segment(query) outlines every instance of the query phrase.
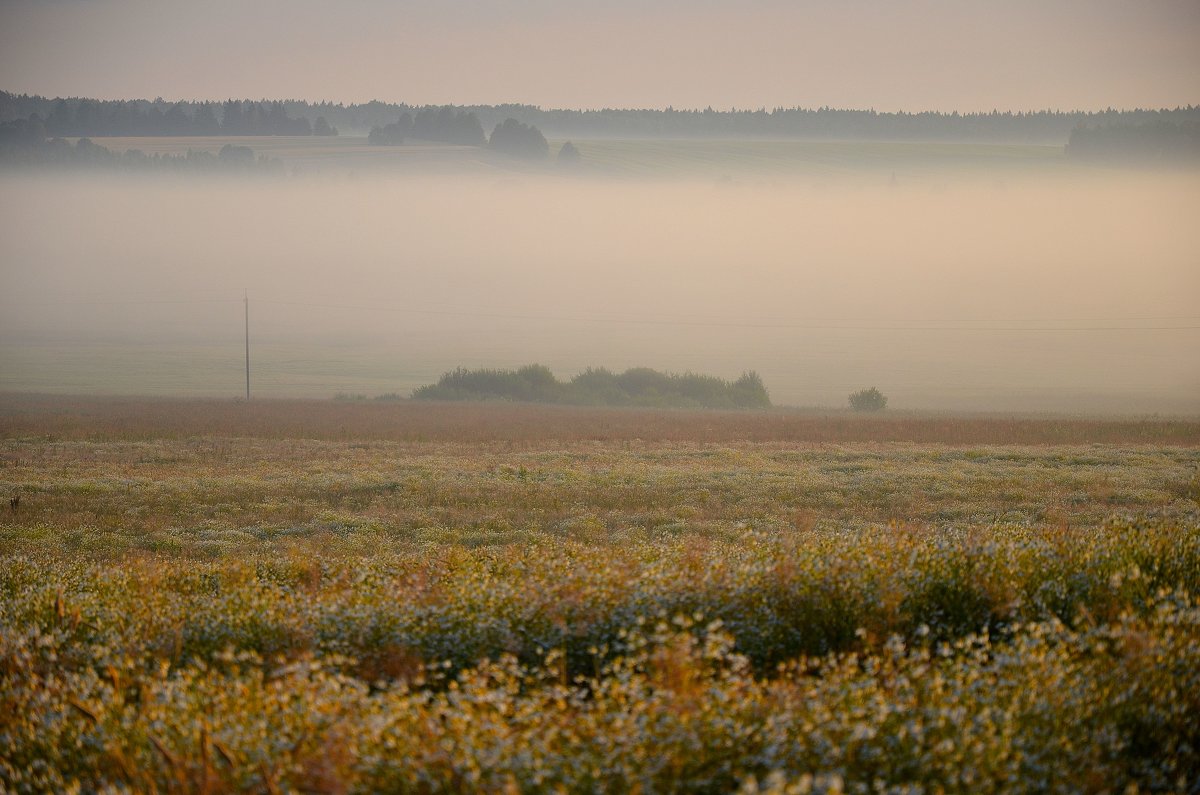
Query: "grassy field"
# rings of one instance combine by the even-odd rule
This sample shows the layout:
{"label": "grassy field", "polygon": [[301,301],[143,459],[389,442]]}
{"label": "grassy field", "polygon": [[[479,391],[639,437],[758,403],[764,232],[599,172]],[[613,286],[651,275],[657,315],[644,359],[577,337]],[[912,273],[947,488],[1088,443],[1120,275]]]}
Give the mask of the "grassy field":
{"label": "grassy field", "polygon": [[[173,345],[153,344],[0,345],[0,390],[44,392],[216,397],[245,394],[245,363],[243,342],[234,339],[224,346],[185,343]],[[373,395],[400,392],[406,397],[415,387],[436,381],[443,365],[431,356],[422,361],[398,346],[254,345],[253,388],[255,396],[329,398],[340,392]]]}
{"label": "grassy field", "polygon": [[1200,602],[1200,425],[1194,422],[626,411],[495,405],[77,398],[0,396],[0,492],[22,498],[0,521],[0,784],[5,791],[356,792],[1013,792],[1194,791],[1200,779]]}
{"label": "grassy field", "polygon": [[[1069,168],[1061,146],[897,142],[671,139],[590,139],[573,141],[583,157],[574,174],[644,177],[785,177],[822,178],[869,175],[883,179],[911,180],[944,175],[950,172],[981,172],[998,176],[1008,173],[1055,173]],[[211,136],[207,137],[128,137],[96,138],[96,142],[118,153],[134,148],[149,154],[180,154],[193,150],[217,152],[225,144],[248,146],[258,154],[276,158],[299,173],[332,171],[363,174],[373,171],[430,170],[469,173],[555,170],[553,158],[566,139],[551,139],[551,160],[538,165],[495,156],[479,148],[416,142],[397,147],[370,146],[364,138],[342,136],[323,138],[308,136]]]}
{"label": "grassy field", "polygon": [[386,172],[429,169],[441,172],[472,172],[492,168],[485,153],[479,148],[437,143],[416,143],[400,147],[370,146],[365,138],[344,136],[326,137],[302,136],[168,136],[164,137],[103,137],[92,140],[115,152],[137,149],[148,155],[161,154],[183,154],[190,150],[216,152],[227,144],[250,147],[257,154],[279,159],[296,174],[336,172],[345,173],[363,173],[378,170]]}
{"label": "grassy field", "polygon": [[897,182],[945,175],[950,172],[1002,175],[1006,173],[1056,173],[1070,167],[1063,156],[1063,147],[1036,145],[1007,145],[932,143],[753,140],[586,140],[575,142],[582,155],[581,165],[598,172],[627,175],[673,176],[693,174],[735,178],[739,176],[828,178],[852,176],[873,176]]}

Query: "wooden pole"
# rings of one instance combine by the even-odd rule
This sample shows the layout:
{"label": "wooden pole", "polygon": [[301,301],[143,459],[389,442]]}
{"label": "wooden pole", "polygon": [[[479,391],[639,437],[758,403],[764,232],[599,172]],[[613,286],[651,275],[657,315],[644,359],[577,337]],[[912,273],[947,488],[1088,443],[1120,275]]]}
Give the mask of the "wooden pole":
{"label": "wooden pole", "polygon": [[250,401],[250,359],[249,336],[248,307],[248,291],[244,295],[245,315],[245,352],[246,374],[246,400]]}

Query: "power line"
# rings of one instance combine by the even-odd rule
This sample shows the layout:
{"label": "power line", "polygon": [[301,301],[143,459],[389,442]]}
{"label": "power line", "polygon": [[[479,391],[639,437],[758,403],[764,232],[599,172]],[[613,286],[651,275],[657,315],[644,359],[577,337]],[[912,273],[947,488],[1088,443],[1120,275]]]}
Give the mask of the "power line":
{"label": "power line", "polygon": [[250,358],[249,325],[248,290],[244,293],[245,311],[245,359],[246,401],[250,400]]}

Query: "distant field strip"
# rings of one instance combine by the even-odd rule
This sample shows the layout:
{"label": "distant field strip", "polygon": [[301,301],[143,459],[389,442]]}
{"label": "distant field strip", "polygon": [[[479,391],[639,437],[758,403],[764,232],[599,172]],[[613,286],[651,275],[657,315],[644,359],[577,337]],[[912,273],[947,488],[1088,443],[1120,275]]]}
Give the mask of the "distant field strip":
{"label": "distant field strip", "polygon": [[173,439],[216,436],[376,441],[563,443],[651,441],[707,444],[736,442],[820,444],[890,442],[978,445],[1144,444],[1200,447],[1200,420],[1145,417],[1137,419],[1085,419],[1062,416],[1019,416],[890,412],[885,415],[858,415],[843,411],[832,412],[787,410],[745,412],[588,408],[499,403],[449,403],[377,400],[254,399],[248,403],[238,400],[125,397],[93,397],[0,393],[0,439],[112,440]]}
{"label": "distant field strip", "polygon": [[598,170],[632,175],[641,174],[671,175],[693,173],[720,175],[722,169],[733,175],[744,173],[767,175],[773,172],[817,177],[869,173],[898,178],[952,170],[973,170],[1056,169],[1065,165],[1061,147],[975,144],[713,140],[583,140],[575,143],[583,155],[583,163]]}
{"label": "distant field strip", "polygon": [[[1071,167],[1064,158],[1062,146],[995,144],[769,140],[657,139],[573,139],[583,157],[575,174],[645,177],[771,175],[813,178],[869,174],[885,179],[923,178],[956,172],[977,172],[998,175],[1034,172],[1056,173]],[[565,140],[551,140],[551,159],[543,163],[529,163],[494,155],[486,149],[445,144],[415,142],[399,146],[370,146],[364,138],[338,136],[330,138],[272,136],[194,137],[127,137],[95,138],[96,142],[118,153],[134,148],[149,154],[181,154],[191,150],[216,152],[226,144],[251,147],[256,153],[276,158],[303,171],[352,170],[367,173],[373,170],[435,169],[456,172],[546,172],[573,173],[554,168],[553,156]]]}

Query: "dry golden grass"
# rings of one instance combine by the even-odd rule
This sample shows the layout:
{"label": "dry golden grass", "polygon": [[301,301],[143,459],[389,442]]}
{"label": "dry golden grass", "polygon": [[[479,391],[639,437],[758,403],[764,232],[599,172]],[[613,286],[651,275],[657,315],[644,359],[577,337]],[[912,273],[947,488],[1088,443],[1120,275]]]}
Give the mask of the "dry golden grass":
{"label": "dry golden grass", "polygon": [[738,412],[587,408],[491,403],[448,403],[258,399],[248,402],[210,399],[119,397],[80,397],[13,393],[0,395],[0,438],[52,437],[63,440],[175,439],[201,436],[351,440],[542,443],[580,441],[614,442],[636,440],[664,442],[725,443],[734,441],[797,443],[909,442],[922,444],[981,445],[1145,444],[1200,447],[1200,420],[1172,418],[1080,418],[1061,416],[1022,416],[892,413],[876,415],[798,411]]}

